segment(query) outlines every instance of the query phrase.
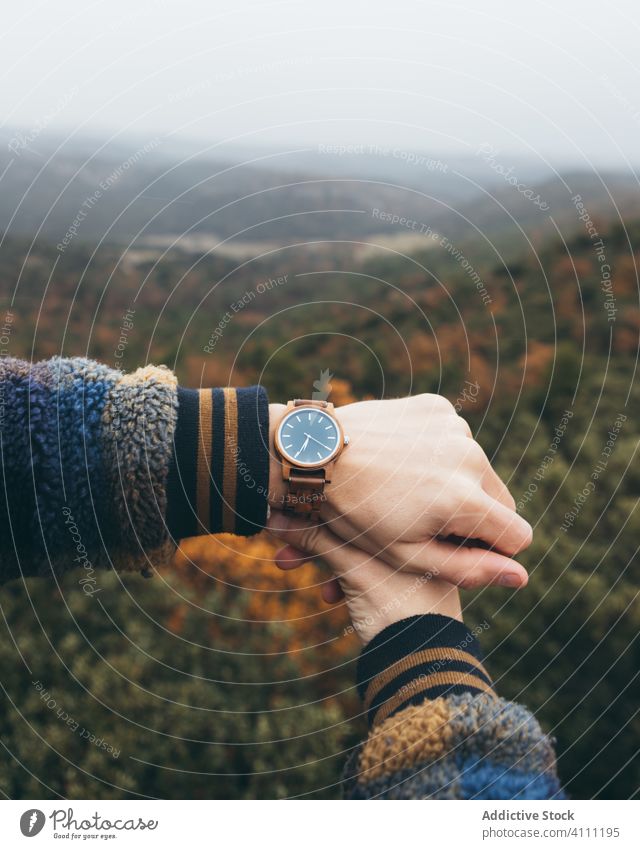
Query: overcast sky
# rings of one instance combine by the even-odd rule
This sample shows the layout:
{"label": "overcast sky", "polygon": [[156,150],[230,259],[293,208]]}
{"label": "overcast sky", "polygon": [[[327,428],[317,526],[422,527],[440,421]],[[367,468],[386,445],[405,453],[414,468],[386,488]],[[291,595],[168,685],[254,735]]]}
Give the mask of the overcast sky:
{"label": "overcast sky", "polygon": [[529,2],[433,2],[425,0],[290,0],[283,2],[235,0],[73,0],[4,3],[0,36],[0,120],[3,126],[112,134],[165,135],[211,144],[239,139],[246,145],[390,144],[437,153],[473,153],[483,143],[512,154],[532,155],[580,167],[640,163],[640,5],[637,0]]}

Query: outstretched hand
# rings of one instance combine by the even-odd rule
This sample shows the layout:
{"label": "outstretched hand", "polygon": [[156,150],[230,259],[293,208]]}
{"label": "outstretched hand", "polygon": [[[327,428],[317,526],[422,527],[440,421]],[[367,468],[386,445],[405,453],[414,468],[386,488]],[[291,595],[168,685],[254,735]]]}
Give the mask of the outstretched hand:
{"label": "outstretched hand", "polygon": [[[317,545],[330,550],[336,547],[352,559],[358,549],[361,565],[375,561],[401,571],[431,576],[466,588],[490,584],[518,587],[527,584],[527,571],[513,558],[531,543],[532,527],[516,513],[514,500],[473,437],[468,426],[446,399],[437,395],[425,394],[396,400],[358,402],[335,409],[336,414],[351,442],[336,462],[332,482],[326,489],[327,499],[321,510],[321,526],[307,529],[305,539],[314,544],[312,548],[302,547],[305,554],[318,554]],[[283,486],[279,464],[274,454],[270,483],[272,488],[270,501],[273,508],[282,507]],[[278,418],[278,409],[272,410],[272,422]]]}

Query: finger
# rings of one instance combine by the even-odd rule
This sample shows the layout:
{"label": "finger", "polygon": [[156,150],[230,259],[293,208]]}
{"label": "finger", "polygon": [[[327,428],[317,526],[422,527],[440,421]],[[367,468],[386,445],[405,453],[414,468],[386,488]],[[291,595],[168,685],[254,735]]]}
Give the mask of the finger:
{"label": "finger", "polygon": [[294,566],[285,565],[284,568],[293,568],[305,560],[300,557],[322,557],[337,575],[344,575],[372,561],[371,555],[337,537],[323,525],[311,524],[298,518],[286,516],[280,511],[273,511],[267,523],[267,529],[279,538],[287,542],[286,549],[293,549],[296,554],[285,554],[282,562],[286,564],[293,562]]}
{"label": "finger", "polygon": [[413,544],[401,543],[391,547],[387,554],[398,561],[400,570],[421,573],[425,573],[467,589],[490,585],[496,585],[522,589],[528,582],[528,574],[520,563],[498,552],[468,544],[464,544],[435,539],[422,544]]}
{"label": "finger", "polygon": [[[290,545],[288,545],[278,551],[274,556],[274,560],[277,566],[284,571],[289,571],[295,569],[304,564],[310,562],[309,557],[299,550]],[[345,598],[344,593],[337,579],[332,578],[321,586],[321,597],[328,604],[335,604]]]}
{"label": "finger", "polygon": [[521,516],[515,512],[511,505],[506,506],[498,500],[487,495],[484,500],[485,504],[484,511],[481,515],[481,532],[473,536],[483,540],[502,553],[512,556],[528,548],[533,538],[533,530],[530,524]]}
{"label": "finger", "polygon": [[324,601],[328,604],[335,604],[343,600],[345,596],[338,580],[336,579],[331,579],[330,581],[322,585],[321,591],[321,595]]}
{"label": "finger", "polygon": [[510,510],[515,512],[516,508],[516,503],[508,488],[493,468],[489,465],[482,479],[482,486],[485,492]]}
{"label": "finger", "polygon": [[473,434],[470,426],[466,420],[462,417],[456,414],[455,420],[456,424],[461,430],[467,438],[473,439]]}
{"label": "finger", "polygon": [[[325,544],[325,561],[343,576],[360,565],[363,556],[370,555],[367,568],[371,569],[376,559],[398,570],[437,577],[463,588],[469,588],[487,585],[496,585],[517,588],[527,586],[528,574],[521,564],[507,556],[461,539],[457,543],[444,540],[434,539],[418,543],[394,542],[386,546],[380,546],[365,535],[358,533],[344,517],[340,522],[340,535],[346,537],[347,546],[341,547],[335,543],[336,537],[327,530],[326,534],[334,539],[333,546]],[[339,554],[347,549],[360,552],[359,562],[354,561],[347,568]]]}
{"label": "finger", "polygon": [[[511,510],[515,512],[515,502],[504,483],[493,468],[490,461],[482,447],[473,440],[462,444],[459,448],[459,455],[464,458],[471,468],[479,473],[482,487],[489,495]],[[472,431],[469,430],[469,437]]]}
{"label": "finger", "polygon": [[487,494],[481,489],[469,496],[466,502],[444,524],[438,536],[447,536],[451,534],[471,540],[477,539],[506,555],[512,556],[527,548],[532,540],[533,532],[529,523],[515,512]]}
{"label": "finger", "polygon": [[310,561],[309,556],[290,545],[286,545],[274,555],[274,561],[279,568],[286,571],[297,568]]}
{"label": "finger", "polygon": [[528,584],[528,574],[521,564],[505,555],[461,538],[457,543],[448,540],[434,539],[419,543],[394,542],[382,548],[365,536],[354,533],[349,535],[350,540],[361,549],[377,559],[398,570],[437,577],[463,588],[493,585],[521,588]]}

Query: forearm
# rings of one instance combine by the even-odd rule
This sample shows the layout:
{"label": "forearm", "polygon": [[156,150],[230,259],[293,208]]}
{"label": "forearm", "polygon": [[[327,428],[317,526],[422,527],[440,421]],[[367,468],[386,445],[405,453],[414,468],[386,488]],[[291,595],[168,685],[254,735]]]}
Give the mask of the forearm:
{"label": "forearm", "polygon": [[160,559],[166,541],[163,518],[166,505],[165,485],[171,456],[171,442],[177,416],[175,376],[167,369],[149,366],[130,375],[83,358],[57,358],[33,364],[10,358],[0,360],[0,385],[2,389],[2,491],[0,495],[0,523],[1,527],[0,580],[21,576],[58,574],[69,569],[82,568],[88,571],[102,567],[145,568],[149,553]]}
{"label": "forearm", "polygon": [[0,360],[0,433],[1,437],[0,548],[0,582],[21,576],[60,574],[71,569],[150,569],[170,560],[179,540],[184,536],[225,531],[243,534],[256,533],[266,521],[268,477],[268,400],[261,388],[188,390],[178,387],[175,375],[165,367],[146,366],[129,375],[84,358],[58,358],[34,364],[10,358]]}
{"label": "forearm", "polygon": [[461,622],[444,616],[427,615],[401,620],[378,634],[363,651],[358,668],[358,687],[370,727],[368,738],[351,756],[345,775],[345,795],[354,799],[380,798],[535,799],[565,798],[557,777],[553,746],[527,708],[499,699],[481,659],[478,641]]}
{"label": "forearm", "polygon": [[286,408],[285,404],[275,403],[269,404],[269,476],[268,499],[269,505],[275,509],[281,509],[284,503],[287,493],[287,488],[285,480],[283,478],[281,461],[278,457],[274,447],[276,427]]}
{"label": "forearm", "polygon": [[274,511],[268,525],[287,545],[276,556],[277,565],[286,570],[304,562],[304,553],[324,558],[338,581],[355,630],[365,646],[358,665],[358,688],[371,732],[350,758],[345,775],[345,794],[353,799],[386,798],[561,798],[552,745],[526,708],[499,699],[481,659],[478,641],[463,624],[458,594],[454,586],[430,574],[417,578],[409,572],[393,568],[356,547],[340,540],[324,525],[314,527]]}

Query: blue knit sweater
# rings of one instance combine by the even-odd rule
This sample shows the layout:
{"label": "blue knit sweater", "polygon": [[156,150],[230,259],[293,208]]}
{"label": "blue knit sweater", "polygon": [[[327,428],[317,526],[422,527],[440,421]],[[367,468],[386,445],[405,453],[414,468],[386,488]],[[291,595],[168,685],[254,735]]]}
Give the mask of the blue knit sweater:
{"label": "blue knit sweater", "polygon": [[[0,363],[0,582],[28,576],[54,576],[90,561],[92,568],[139,569],[144,572],[170,561],[178,541],[185,536],[224,531],[246,535],[257,532],[266,520],[268,485],[268,401],[261,387],[189,390],[178,386],[175,376],[165,367],[146,366],[129,375],[84,358],[55,359],[35,364],[5,357]],[[358,687],[370,727],[367,739],[350,755],[345,774],[345,794],[352,799],[384,798],[545,799],[564,798],[557,777],[553,747],[527,709],[498,698],[482,661],[478,642],[462,623],[447,617],[424,615],[398,622],[378,634],[363,652],[358,665]]]}

